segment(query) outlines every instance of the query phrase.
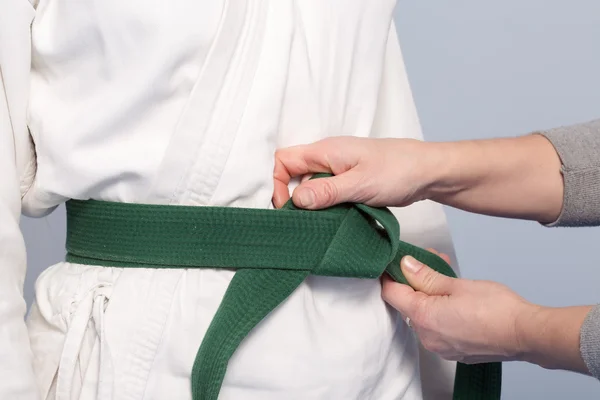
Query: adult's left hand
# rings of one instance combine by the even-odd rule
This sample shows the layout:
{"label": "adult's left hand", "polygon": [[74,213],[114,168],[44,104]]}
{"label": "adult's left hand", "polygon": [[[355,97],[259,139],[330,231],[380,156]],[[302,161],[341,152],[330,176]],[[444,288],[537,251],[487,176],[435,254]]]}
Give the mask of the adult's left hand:
{"label": "adult's left hand", "polygon": [[[488,281],[478,281],[446,277],[411,257],[404,257],[400,266],[411,286],[397,283],[385,274],[383,280],[383,299],[398,310],[409,322],[425,348],[447,359],[469,364],[486,362],[520,360],[527,350],[520,337],[520,324],[535,314],[539,307],[527,301],[502,284]],[[430,249],[448,262],[449,258]]]}

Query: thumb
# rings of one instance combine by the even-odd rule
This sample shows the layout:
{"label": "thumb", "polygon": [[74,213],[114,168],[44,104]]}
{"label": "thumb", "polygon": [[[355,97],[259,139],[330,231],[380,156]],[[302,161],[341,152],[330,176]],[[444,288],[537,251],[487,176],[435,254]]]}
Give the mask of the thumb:
{"label": "thumb", "polygon": [[401,261],[401,268],[408,282],[415,290],[431,295],[450,295],[455,284],[455,279],[444,275],[434,270],[428,266],[422,263],[410,256],[404,256]]}
{"label": "thumb", "polygon": [[344,173],[330,177],[308,180],[300,184],[294,191],[292,198],[294,203],[301,208],[310,209],[318,209],[330,207],[337,204],[352,201],[356,201],[360,191],[359,183],[360,179],[354,171],[351,170]]}

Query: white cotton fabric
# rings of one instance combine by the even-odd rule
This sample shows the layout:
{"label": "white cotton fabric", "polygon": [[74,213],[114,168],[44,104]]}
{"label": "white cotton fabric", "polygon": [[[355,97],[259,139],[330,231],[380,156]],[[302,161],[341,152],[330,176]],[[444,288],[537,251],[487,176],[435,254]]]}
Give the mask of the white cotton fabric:
{"label": "white cotton fabric", "polygon": [[[24,244],[18,223],[20,213],[42,217],[68,199],[93,199],[125,202],[271,208],[273,156],[278,147],[310,142],[332,135],[423,138],[392,19],[395,1],[389,0],[39,0],[1,0],[0,11],[0,295],[0,399],[23,400],[128,400],[191,399],[190,375],[196,351],[234,272],[221,270],[159,270],[107,268],[60,263],[45,270],[36,283],[36,301],[26,323],[22,288],[26,261]],[[310,277],[290,298],[255,329],[232,358],[219,398],[226,400],[374,400],[451,398],[454,365],[420,349],[412,333],[381,299],[379,281]],[[428,201],[395,211],[400,221],[403,239],[422,246],[434,247],[455,257],[442,208]]]}

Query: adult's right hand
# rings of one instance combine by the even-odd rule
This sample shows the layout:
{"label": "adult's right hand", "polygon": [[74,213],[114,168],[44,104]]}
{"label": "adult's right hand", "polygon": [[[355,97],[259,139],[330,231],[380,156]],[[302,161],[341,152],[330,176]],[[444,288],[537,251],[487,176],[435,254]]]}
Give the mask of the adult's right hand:
{"label": "adult's right hand", "polygon": [[343,202],[364,203],[373,206],[407,206],[417,201],[428,199],[470,212],[510,218],[528,219],[546,223],[556,221],[563,207],[563,182],[560,159],[552,144],[542,135],[535,134],[521,137],[451,142],[427,142],[411,139],[377,139],[350,137],[332,137],[310,144],[286,148],[276,151],[273,204],[279,208],[290,198],[288,188],[290,178],[318,173],[332,173],[334,177],[310,180],[304,179],[294,192],[292,198],[296,206],[307,209],[325,208]]}
{"label": "adult's right hand", "polygon": [[301,176],[306,178],[315,173],[332,173],[333,177],[312,180],[304,179],[293,193],[292,200],[297,206],[307,209],[317,209],[329,207],[339,203],[348,202],[364,203],[373,206],[407,206],[414,202],[428,198],[427,189],[434,180],[435,171],[440,167],[436,164],[441,158],[435,147],[427,143],[412,139],[373,139],[341,136],[328,138],[311,144],[291,147],[277,151],[274,173],[275,184],[273,202],[279,209],[290,197],[288,188],[291,178]]}

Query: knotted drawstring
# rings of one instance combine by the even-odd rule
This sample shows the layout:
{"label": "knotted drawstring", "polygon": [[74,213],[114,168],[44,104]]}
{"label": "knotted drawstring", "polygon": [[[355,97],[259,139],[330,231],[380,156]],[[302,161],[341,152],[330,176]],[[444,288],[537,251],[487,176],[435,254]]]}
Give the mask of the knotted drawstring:
{"label": "knotted drawstring", "polygon": [[82,346],[90,321],[93,322],[96,335],[99,345],[99,378],[97,390],[98,394],[98,400],[112,400],[113,369],[108,344],[105,337],[105,310],[108,303],[108,288],[101,284],[89,291],[78,305],[72,317],[65,340],[58,370],[56,390],[56,400],[78,400],[82,387],[75,387],[75,376]]}

